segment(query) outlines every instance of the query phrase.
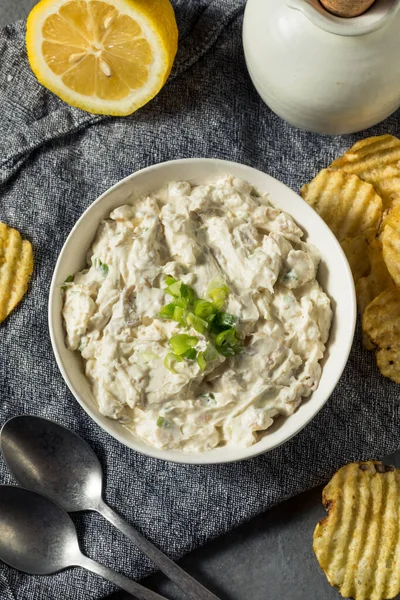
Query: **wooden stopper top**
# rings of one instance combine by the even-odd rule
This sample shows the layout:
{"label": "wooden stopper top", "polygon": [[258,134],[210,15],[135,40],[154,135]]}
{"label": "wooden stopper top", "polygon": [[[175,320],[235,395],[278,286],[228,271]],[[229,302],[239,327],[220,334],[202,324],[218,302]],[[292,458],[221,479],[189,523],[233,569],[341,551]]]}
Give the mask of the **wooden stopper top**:
{"label": "wooden stopper top", "polygon": [[361,15],[363,13],[373,4],[375,0],[320,0],[321,4],[330,12],[335,15],[340,17],[349,18]]}

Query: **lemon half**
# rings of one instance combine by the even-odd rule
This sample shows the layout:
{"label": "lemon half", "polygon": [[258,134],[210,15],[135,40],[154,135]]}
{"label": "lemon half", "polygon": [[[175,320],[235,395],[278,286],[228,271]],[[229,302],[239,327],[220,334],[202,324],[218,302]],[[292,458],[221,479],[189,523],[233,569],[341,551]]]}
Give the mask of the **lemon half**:
{"label": "lemon half", "polygon": [[174,12],[169,0],[41,0],[30,13],[27,23],[27,48],[30,65],[39,82],[69,104],[93,113],[122,116],[130,114],[151,100],[161,89],[170,73],[177,50],[178,33]]}

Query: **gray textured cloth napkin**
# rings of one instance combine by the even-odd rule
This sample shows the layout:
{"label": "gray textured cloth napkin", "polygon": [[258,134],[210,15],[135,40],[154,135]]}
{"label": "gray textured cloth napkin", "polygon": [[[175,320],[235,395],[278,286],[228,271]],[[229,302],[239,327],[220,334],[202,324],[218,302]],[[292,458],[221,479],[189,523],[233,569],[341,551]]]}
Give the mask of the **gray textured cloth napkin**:
{"label": "gray textured cloth napkin", "polygon": [[[244,0],[174,0],[180,32],[180,48],[172,76],[158,97],[131,117],[122,119],[97,117],[69,107],[39,85],[30,70],[25,54],[23,22],[7,27],[0,34],[0,219],[19,229],[33,243],[36,262],[30,290],[20,306],[0,327],[0,423],[19,413],[33,413],[56,420],[82,435],[97,453],[106,473],[106,499],[117,511],[175,559],[285,499],[326,480],[336,468],[351,460],[381,457],[399,448],[399,387],[378,374],[373,355],[362,350],[358,332],[349,362],[337,389],[325,407],[305,429],[283,447],[252,460],[236,464],[209,466],[181,466],[148,458],[122,446],[89,419],[66,388],[54,360],[47,328],[47,301],[50,279],[59,251],[76,220],[95,198],[118,180],[141,168],[168,159],[199,156],[224,158],[248,164],[275,176],[295,190],[364,134],[331,138],[300,132],[279,119],[262,103],[252,86],[244,62],[241,40]],[[31,577],[0,564],[0,598],[6,600],[75,600],[98,599],[114,589],[110,584],[78,568],[50,577]],[[136,579],[149,573],[153,566],[118,532],[96,515],[88,514],[75,517],[83,549],[91,557]],[[399,113],[367,133],[399,132]],[[1,458],[0,483],[14,482]]]}

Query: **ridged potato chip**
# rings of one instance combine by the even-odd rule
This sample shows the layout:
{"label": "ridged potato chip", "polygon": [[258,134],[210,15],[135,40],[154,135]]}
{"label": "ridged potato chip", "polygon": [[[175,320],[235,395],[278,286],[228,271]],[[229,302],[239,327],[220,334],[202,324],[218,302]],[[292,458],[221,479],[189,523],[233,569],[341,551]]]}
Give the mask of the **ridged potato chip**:
{"label": "ridged potato chip", "polygon": [[33,255],[31,243],[22,239],[19,232],[0,222],[0,323],[5,319],[21,300],[27,291],[28,285],[33,269]]}
{"label": "ridged potato chip", "polygon": [[[356,290],[357,302],[360,314],[363,315],[367,307],[379,294],[393,285],[392,279],[387,269],[386,264],[383,258],[381,242],[378,238],[372,238],[367,245],[368,258],[370,265],[370,271],[368,275],[359,279],[356,284]],[[366,349],[371,350],[375,347],[366,333],[363,330],[363,344]]]}
{"label": "ridged potato chip", "polygon": [[379,294],[366,308],[363,317],[363,328],[373,343],[380,348],[389,348],[400,345],[400,290],[393,285],[393,286]]}
{"label": "ridged potato chip", "polygon": [[357,304],[362,317],[364,347],[370,350],[375,349],[377,362],[382,374],[400,384],[400,274],[400,139],[390,134],[361,140],[352,146],[345,154],[334,161],[329,168],[322,170],[312,181],[301,188],[301,195],[326,222],[338,239],[348,259],[356,286]]}
{"label": "ridged potato chip", "polygon": [[331,164],[330,168],[343,170],[348,173],[355,174],[363,180],[372,184],[382,198],[384,210],[400,203],[400,140],[394,136],[386,134],[381,136],[367,138],[356,143],[343,156],[338,158]]}
{"label": "ridged potato chip", "polygon": [[352,463],[339,470],[323,490],[323,504],[329,514],[317,524],[313,539],[313,548],[319,563],[331,585],[337,587],[343,597],[359,600],[388,600],[394,598],[400,591],[400,471],[377,461]]}
{"label": "ridged potato chip", "polygon": [[376,230],[372,228],[368,230],[364,233],[352,238],[346,238],[341,241],[341,246],[345,253],[351,269],[355,283],[362,277],[366,276],[369,272],[371,267],[368,251],[368,241],[375,236]]}
{"label": "ridged potato chip", "polygon": [[393,285],[392,279],[387,269],[386,264],[383,258],[381,241],[377,238],[372,238],[367,244],[368,259],[370,264],[370,271],[368,275],[359,279],[356,285],[356,290],[358,305],[361,315],[363,315],[365,310],[370,303],[382,292]]}
{"label": "ridged potato chip", "polygon": [[400,288],[400,228],[395,230],[391,225],[387,224],[384,229],[381,237],[383,257],[387,267],[388,271],[396,285]]}
{"label": "ridged potato chip", "polygon": [[400,383],[400,345],[396,345],[389,348],[382,348],[377,351],[376,356],[377,363],[381,373],[386,377],[391,378],[395,383]]}
{"label": "ridged potato chip", "polygon": [[339,241],[359,235],[371,229],[377,230],[382,216],[382,201],[373,186],[363,181],[355,175],[349,174],[343,171],[330,169],[324,169],[309,183],[304,185],[300,192],[304,200],[316,210],[333,232]]}
{"label": "ridged potato chip", "polygon": [[386,225],[389,225],[396,229],[400,230],[400,204],[398,204],[387,212],[382,223],[381,229],[383,230]]}

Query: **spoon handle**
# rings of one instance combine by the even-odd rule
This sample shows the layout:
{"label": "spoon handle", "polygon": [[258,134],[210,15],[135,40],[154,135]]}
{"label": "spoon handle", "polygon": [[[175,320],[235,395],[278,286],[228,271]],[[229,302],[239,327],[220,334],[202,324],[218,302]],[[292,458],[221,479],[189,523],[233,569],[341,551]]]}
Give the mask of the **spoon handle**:
{"label": "spoon handle", "polygon": [[97,574],[107,580],[113,583],[120,588],[134,596],[138,600],[167,600],[166,598],[150,590],[121,574],[120,574],[105,566],[100,564],[84,555],[80,555],[78,565]]}
{"label": "spoon handle", "polygon": [[203,586],[169,558],[153,544],[138,532],[105,503],[102,503],[97,509],[103,516],[125,535],[172,581],[192,600],[221,600]]}

